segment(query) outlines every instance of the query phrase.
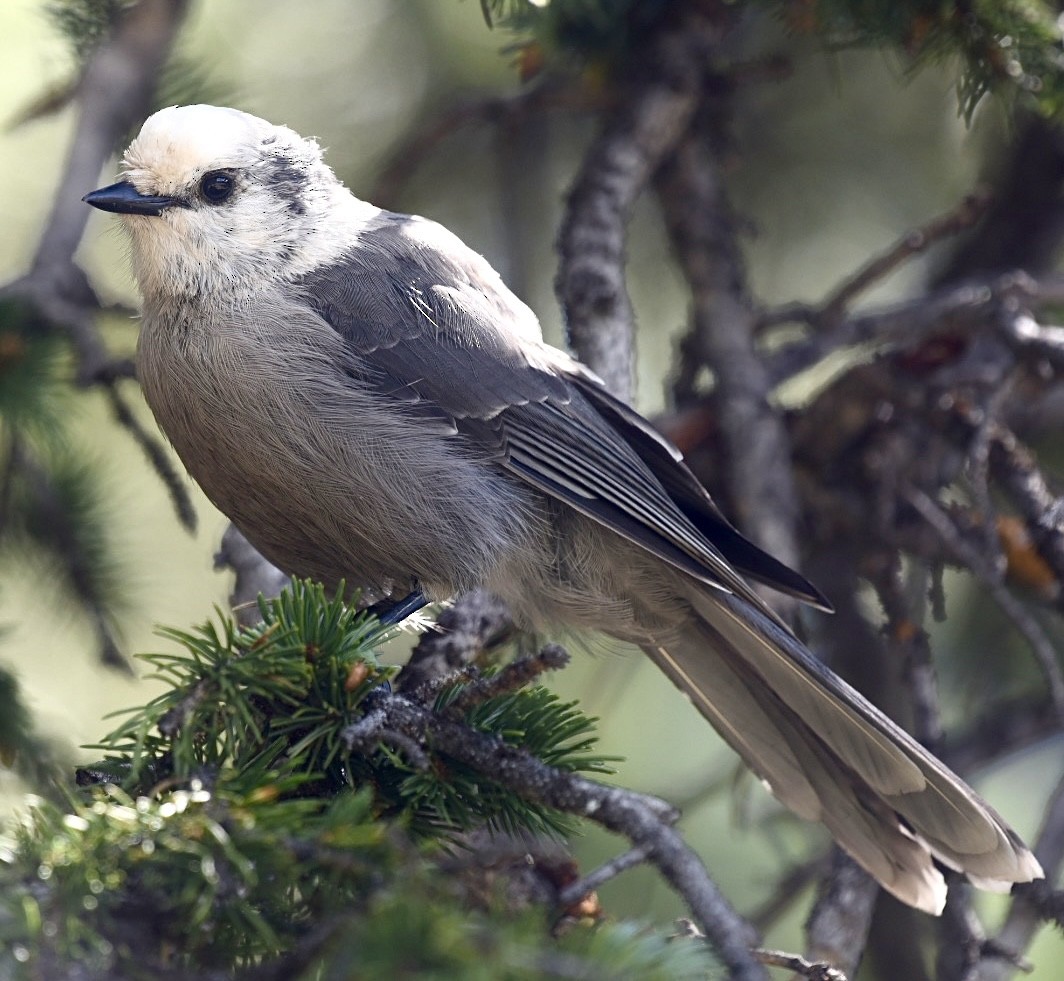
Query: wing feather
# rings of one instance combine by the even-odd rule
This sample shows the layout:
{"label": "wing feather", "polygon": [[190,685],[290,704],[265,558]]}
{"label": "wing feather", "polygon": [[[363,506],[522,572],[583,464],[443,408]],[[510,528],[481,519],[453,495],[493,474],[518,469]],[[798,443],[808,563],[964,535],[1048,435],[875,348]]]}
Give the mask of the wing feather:
{"label": "wing feather", "polygon": [[749,543],[732,528],[682,461],[682,455],[635,413],[607,393],[589,371],[539,340],[534,315],[508,292],[488,264],[432,222],[384,212],[361,238],[359,248],[333,266],[310,273],[300,281],[307,301],[344,340],[351,357],[347,371],[433,423],[437,432],[463,438],[492,461],[707,584],[735,593],[765,609],[719,545],[718,538],[734,553],[765,558],[754,575],[813,602],[823,599],[806,581]]}

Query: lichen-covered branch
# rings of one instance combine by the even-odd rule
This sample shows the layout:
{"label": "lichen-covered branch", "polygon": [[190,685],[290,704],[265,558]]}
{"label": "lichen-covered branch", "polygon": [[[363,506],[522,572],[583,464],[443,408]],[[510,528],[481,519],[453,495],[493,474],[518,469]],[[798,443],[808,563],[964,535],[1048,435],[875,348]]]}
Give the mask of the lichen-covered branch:
{"label": "lichen-covered branch", "polygon": [[[750,981],[764,979],[764,972],[749,950],[756,938],[752,928],[727,904],[700,861],[672,825],[678,816],[671,806],[655,798],[591,781],[585,777],[548,766],[527,752],[448,719],[403,696],[380,693],[367,709],[366,719],[373,718],[377,733],[398,733],[419,744],[431,744],[435,752],[448,756],[482,773],[523,798],[592,821],[613,832],[627,837],[634,847],[645,850],[649,860],[687,904],[697,922],[735,980]],[[360,722],[356,738],[364,746],[371,734]]]}
{"label": "lichen-covered branch", "polygon": [[582,361],[598,374],[616,396],[630,401],[632,386],[633,315],[625,284],[625,243],[631,208],[657,169],[683,137],[701,101],[703,81],[710,55],[720,35],[720,23],[699,3],[678,5],[641,50],[639,62],[628,66],[627,82],[620,87],[619,103],[586,156],[570,192],[558,240],[559,266],[555,287],[567,320],[571,346]]}

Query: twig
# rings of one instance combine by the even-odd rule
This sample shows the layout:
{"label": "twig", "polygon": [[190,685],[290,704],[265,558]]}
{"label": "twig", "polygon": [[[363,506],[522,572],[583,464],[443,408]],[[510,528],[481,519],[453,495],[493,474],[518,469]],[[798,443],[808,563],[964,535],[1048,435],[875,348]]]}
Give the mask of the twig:
{"label": "twig", "polygon": [[1027,641],[1047,680],[1051,697],[1059,717],[1064,721],[1064,680],[1054,646],[1042,628],[1020,601],[1016,599],[990,567],[986,559],[961,536],[944,510],[922,490],[910,487],[905,493],[905,498],[934,530],[959,562],[972,571],[989,592],[997,604]]}
{"label": "twig", "polygon": [[429,757],[416,740],[399,731],[389,728],[386,713],[378,707],[367,712],[361,719],[344,730],[343,737],[348,750],[367,754],[379,743],[390,745],[402,751],[412,766],[421,770],[427,770],[430,766]]}
{"label": "twig", "polygon": [[1003,488],[1020,511],[1034,539],[1038,553],[1049,565],[1061,590],[1064,590],[1064,499],[1053,494],[1034,456],[1011,431],[1000,425],[993,430],[989,448],[988,462],[993,477]]}
{"label": "twig", "polygon": [[180,701],[161,716],[157,724],[158,731],[165,737],[172,740],[181,733],[194,713],[205,700],[217,691],[211,682],[206,679],[201,679]]}
{"label": "twig", "polygon": [[847,975],[842,971],[824,962],[812,962],[799,955],[792,954],[777,950],[758,949],[753,952],[761,963],[769,966],[783,968],[794,972],[810,981],[847,981]]}
{"label": "twig", "polygon": [[755,937],[752,929],[730,906],[717,889],[698,858],[672,826],[678,816],[673,808],[659,799],[600,784],[573,773],[550,767],[524,750],[444,718],[403,696],[381,692],[373,695],[367,711],[380,714],[380,728],[402,734],[472,768],[519,796],[592,821],[629,839],[635,847],[646,847],[649,859],[684,900],[734,978],[754,980],[765,976],[748,949]]}
{"label": "twig", "polygon": [[90,211],[79,198],[97,185],[106,160],[148,110],[156,80],[187,9],[188,0],[143,0],[125,8],[112,34],[98,47],[89,60],[78,85],[78,112],[74,136],[51,214],[45,226],[29,274],[8,288],[9,292],[30,298],[51,322],[66,332],[78,356],[78,376],[85,384],[98,377],[110,360],[94,317],[98,305],[82,272],[72,259],[84,232]]}
{"label": "twig", "polygon": [[936,981],[975,981],[976,972],[984,951],[985,932],[972,907],[971,885],[958,876],[951,874],[949,878],[949,889],[946,906],[938,926],[939,941],[936,962]]}
{"label": "twig", "polygon": [[588,894],[593,892],[609,881],[626,871],[647,861],[650,854],[648,846],[644,845],[632,848],[616,856],[593,871],[559,890],[556,901],[558,907],[565,909],[572,906]]}
{"label": "twig", "polygon": [[[1064,897],[1058,892],[1054,894],[1050,886],[1059,877],[1064,860],[1064,780],[1060,780],[1054,790],[1047,804],[1034,848],[1034,852],[1045,872],[1046,879],[1038,882],[1015,886],[1013,890],[1014,899],[1004,924],[994,940],[999,949],[1019,954],[1028,948],[1036,932],[1048,914],[1060,924],[1064,905]],[[1006,981],[1014,974],[1015,966],[1001,960],[983,961],[979,968],[978,981]]]}
{"label": "twig", "polygon": [[395,682],[397,689],[408,694],[414,693],[418,700],[424,702],[433,698],[438,690],[441,679],[450,679],[453,674],[469,666],[486,648],[508,636],[514,627],[505,604],[487,591],[478,589],[462,595],[440,614],[434,629],[423,635]]}
{"label": "twig", "polygon": [[[926,596],[930,578],[921,564],[916,571],[922,578],[920,591],[906,590],[899,557],[895,556],[891,564],[872,580],[887,617],[884,632],[889,652],[904,664],[913,718],[913,734],[926,747],[936,754],[940,753],[944,741],[936,678],[928,635],[922,626],[923,616],[917,609],[916,596]],[[972,907],[971,888],[959,876],[953,875],[949,880],[950,887],[946,908],[938,930],[937,978],[969,981],[981,954],[985,933]]]}
{"label": "twig", "polygon": [[516,93],[464,102],[435,113],[427,124],[415,127],[412,138],[403,141],[382,169],[373,187],[370,200],[381,207],[394,207],[401,190],[428,156],[443,142],[465,126],[481,122],[500,127],[510,126],[525,120],[533,114],[563,109],[581,111],[601,108],[602,96],[585,86],[560,84],[557,78],[549,77]]}
{"label": "twig", "polygon": [[883,630],[892,660],[899,660],[904,664],[913,714],[913,734],[927,748],[936,754],[941,750],[943,735],[937,683],[928,635],[922,624],[923,617],[913,609],[914,604],[907,593],[902,577],[902,570],[899,556],[894,556],[890,566],[871,578],[887,618]]}
{"label": "twig", "polygon": [[163,445],[143,427],[113,381],[104,384],[116,421],[128,432],[139,446],[166,488],[175,511],[181,524],[190,532],[196,530],[197,516],[185,481],[176,471]]}
{"label": "twig", "polygon": [[1064,200],[1056,193],[1064,159],[1064,134],[1056,121],[1034,113],[1020,112],[1013,119],[1014,128],[1004,157],[994,169],[998,172],[993,184],[993,203],[977,227],[957,245],[936,276],[938,283],[955,282],[979,274],[992,273],[1014,268],[1022,268],[1035,275],[1052,270],[1059,262],[1061,244],[1064,239]]}
{"label": "twig", "polygon": [[605,129],[585,156],[583,167],[570,192],[558,240],[559,267],[554,287],[567,317],[570,341],[580,359],[599,375],[614,394],[627,401],[631,400],[633,316],[625,285],[624,268],[625,233],[630,210],[661,161],[674,148],[687,129],[699,103],[705,65],[721,31],[697,4],[681,4],[674,8],[677,13],[646,44],[643,62],[632,68],[633,80]]}
{"label": "twig", "polygon": [[806,932],[808,939],[808,953],[814,962],[836,965],[844,975],[855,973],[865,948],[879,887],[876,882],[836,845],[832,847],[831,873],[824,879],[817,899],[806,923]]}
{"label": "twig", "polygon": [[776,880],[774,890],[763,903],[747,914],[747,917],[759,932],[766,933],[773,926],[797,904],[802,901],[805,888],[826,874],[826,855],[821,855],[793,867]]}
{"label": "twig", "polygon": [[830,325],[837,322],[852,301],[908,260],[922,253],[942,239],[956,235],[975,224],[985,213],[992,200],[989,188],[981,187],[969,194],[955,207],[931,220],[924,225],[908,232],[882,253],[868,261],[832,291],[814,316],[820,325]]}
{"label": "twig", "polygon": [[[846,347],[870,344],[885,346],[912,346],[932,335],[947,323],[952,331],[964,332],[991,323],[1022,348],[1024,341],[997,316],[1006,304],[1034,310],[1064,301],[1064,276],[1050,275],[1035,279],[1020,271],[937,290],[918,297],[891,304],[842,320],[834,330],[815,332],[795,343],[786,345],[766,358],[772,384],[778,384],[819,362],[829,354]],[[795,306],[788,309],[788,320],[816,321],[815,308]]]}
{"label": "twig", "polygon": [[29,273],[3,288],[3,296],[27,298],[48,325],[64,332],[75,351],[79,384],[106,386],[117,419],[139,444],[168,489],[180,520],[187,527],[194,526],[195,518],[188,495],[161,446],[142,429],[116,389],[117,379],[134,375],[130,361],[113,359],[104,344],[97,320],[99,304],[82,270],[74,263],[74,254],[84,234],[90,211],[81,201],[81,195],[97,185],[106,160],[149,108],[156,80],[184,17],[189,0],[143,0],[124,9],[111,35],[91,54],[77,87],[78,114],[73,141],[50,215],[45,225]]}
{"label": "twig", "polygon": [[1061,731],[1059,718],[1050,699],[1039,694],[1038,698],[1018,698],[985,706],[970,729],[952,735],[943,760],[957,772],[962,774],[985,767],[1009,754],[1036,744]]}
{"label": "twig", "polygon": [[1017,346],[1026,350],[1035,357],[1042,358],[1058,369],[1064,366],[1064,327],[1040,324],[1030,314],[1013,304],[1012,316],[1005,317],[1004,328],[1005,336]]}
{"label": "twig", "polygon": [[289,577],[266,560],[233,524],[229,524],[223,534],[219,550],[214,557],[214,569],[231,568],[235,574],[234,587],[230,594],[230,604],[239,623],[243,626],[255,625],[262,620],[256,601],[260,595],[268,599],[276,597],[289,582]]}
{"label": "twig", "polygon": [[1015,896],[1020,897],[1036,911],[1040,920],[1054,925],[1059,929],[1064,928],[1064,889],[1054,889],[1045,879],[1019,885],[1012,890]]}
{"label": "twig", "polygon": [[478,678],[465,685],[456,698],[447,705],[444,714],[456,720],[471,708],[498,696],[516,691],[526,686],[543,673],[561,669],[569,662],[569,654],[558,644],[549,644],[536,654],[518,658],[505,666],[496,674],[487,678]]}

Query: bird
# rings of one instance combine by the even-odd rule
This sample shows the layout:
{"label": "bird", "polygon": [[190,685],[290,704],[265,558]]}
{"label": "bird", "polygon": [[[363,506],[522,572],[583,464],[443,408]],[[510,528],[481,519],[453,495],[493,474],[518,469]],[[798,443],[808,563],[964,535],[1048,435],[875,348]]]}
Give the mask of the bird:
{"label": "bird", "polygon": [[318,142],[234,108],[171,106],[149,116],[122,158],[120,181],[86,194],[85,203],[121,216],[143,305],[136,360],[139,383],[159,426],[203,491],[265,557],[286,572],[334,586],[355,582],[397,600],[402,611],[482,586],[503,598],[521,628],[600,632],[643,649],[787,809],[825,825],[838,844],[889,893],[917,909],[940,914],[947,896],[943,868],[965,873],[976,885],[1001,891],[1043,876],[1037,859],[1007,823],[958,776],[819,660],[772,610],[752,585],[758,582],[819,608],[830,605],[806,579],[740,535],[668,441],[571,355],[544,342],[538,320],[483,257],[433,220],[383,210],[353,195],[328,166]]}

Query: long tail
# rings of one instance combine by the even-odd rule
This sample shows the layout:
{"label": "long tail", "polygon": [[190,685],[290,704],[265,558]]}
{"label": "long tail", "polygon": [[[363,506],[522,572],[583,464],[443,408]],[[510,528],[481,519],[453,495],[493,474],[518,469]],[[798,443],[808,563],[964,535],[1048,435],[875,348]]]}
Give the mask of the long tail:
{"label": "long tail", "polygon": [[747,601],[729,594],[699,594],[690,597],[698,616],[681,637],[666,647],[645,647],[646,652],[684,692],[783,804],[804,818],[824,823],[841,846],[888,891],[904,902],[933,914],[942,912],[947,886],[933,859],[968,875],[981,887],[1005,891],[1013,884],[1043,876],[1036,858],[998,814],[967,785],[875,707],[818,661],[799,641]]}

